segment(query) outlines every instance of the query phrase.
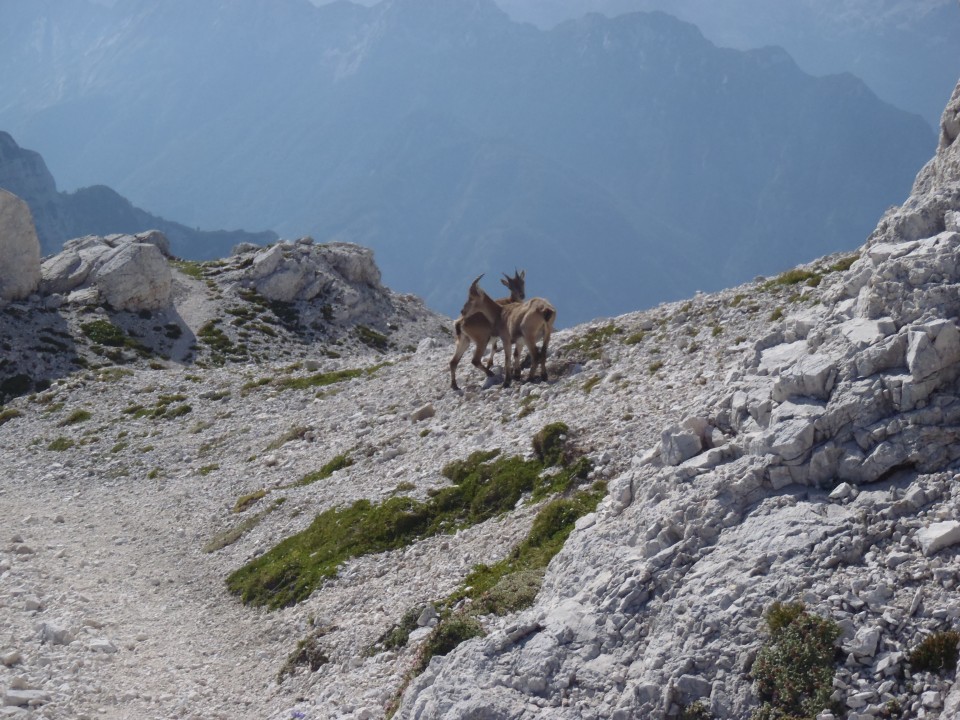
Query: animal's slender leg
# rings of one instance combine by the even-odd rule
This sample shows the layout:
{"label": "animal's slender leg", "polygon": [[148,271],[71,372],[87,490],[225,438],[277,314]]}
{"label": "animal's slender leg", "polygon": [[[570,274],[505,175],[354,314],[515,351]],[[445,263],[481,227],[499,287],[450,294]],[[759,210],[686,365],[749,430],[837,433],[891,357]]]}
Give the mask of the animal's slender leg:
{"label": "animal's slender leg", "polygon": [[482,362],[482,358],[486,348],[486,343],[482,344],[477,343],[472,360],[472,364],[484,372],[488,378],[489,377],[493,376],[493,372],[489,368],[489,366],[484,366]]}
{"label": "animal's slender leg", "polygon": [[460,328],[458,324],[457,328],[457,342],[454,355],[450,362],[451,382],[451,388],[454,390],[459,390],[456,380],[456,369],[463,355],[469,346],[470,340],[468,336],[464,333],[460,332]]}

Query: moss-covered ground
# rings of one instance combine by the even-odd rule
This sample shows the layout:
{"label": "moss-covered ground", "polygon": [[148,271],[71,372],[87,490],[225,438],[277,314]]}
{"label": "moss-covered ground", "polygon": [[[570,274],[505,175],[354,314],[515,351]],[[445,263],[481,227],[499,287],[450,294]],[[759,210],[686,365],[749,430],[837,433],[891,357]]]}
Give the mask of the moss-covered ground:
{"label": "moss-covered ground", "polygon": [[[360,500],[345,508],[332,508],[318,515],[307,529],[289,538],[233,573],[227,579],[228,589],[247,603],[277,608],[294,604],[304,599],[349,558],[396,549],[428,537],[474,525],[511,510],[527,495],[533,500],[569,490],[584,480],[591,465],[585,458],[574,459],[565,424],[559,423],[546,427],[535,439],[536,457],[528,461],[518,456],[503,457],[498,450],[474,453],[465,460],[453,462],[442,470],[451,483],[423,501],[397,495],[378,503]],[[558,466],[554,472],[543,473],[550,466]]]}

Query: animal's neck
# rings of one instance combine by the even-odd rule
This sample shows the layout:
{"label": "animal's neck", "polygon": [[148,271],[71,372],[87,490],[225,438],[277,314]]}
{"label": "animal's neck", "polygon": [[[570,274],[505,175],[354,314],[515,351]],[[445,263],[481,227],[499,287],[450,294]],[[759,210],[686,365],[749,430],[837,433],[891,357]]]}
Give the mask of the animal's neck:
{"label": "animal's neck", "polygon": [[491,324],[496,325],[500,322],[502,314],[502,305],[492,299],[488,296],[484,295],[477,308],[477,312],[481,312]]}

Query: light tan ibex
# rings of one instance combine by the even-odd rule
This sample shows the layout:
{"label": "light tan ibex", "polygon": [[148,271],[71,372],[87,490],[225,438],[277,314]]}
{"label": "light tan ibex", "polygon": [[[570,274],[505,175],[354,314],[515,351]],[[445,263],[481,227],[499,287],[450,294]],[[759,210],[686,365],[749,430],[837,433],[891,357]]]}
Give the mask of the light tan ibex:
{"label": "light tan ibex", "polygon": [[[514,358],[514,371],[516,379],[520,379],[522,367],[519,361],[519,340],[522,339],[530,355],[531,363],[528,381],[533,381],[539,363],[541,370],[540,378],[544,381],[548,379],[546,364],[547,350],[557,313],[553,305],[543,298],[535,297],[520,303],[505,305],[503,312],[503,318],[512,343],[517,343],[518,348]],[[536,343],[542,336],[542,343],[539,350]],[[505,345],[505,353],[511,351]]]}
{"label": "light tan ibex", "polygon": [[[490,369],[493,363],[493,356],[496,350],[496,334],[491,323],[481,311],[470,314],[463,314],[456,320],[454,325],[456,344],[455,354],[450,362],[451,380],[451,389],[459,390],[456,380],[456,368],[472,340],[476,347],[472,360],[472,364],[482,370],[489,377],[493,375]],[[501,281],[510,291],[510,296],[493,301],[502,306],[511,303],[522,302],[525,298],[525,271],[515,271],[515,275],[511,277],[505,274]],[[482,365],[481,360],[491,338],[494,338],[494,347],[486,367]]]}
{"label": "light tan ibex", "polygon": [[[524,302],[501,305],[489,297],[479,286],[480,275],[470,286],[467,301],[462,310],[462,315],[467,316],[480,312],[487,318],[493,329],[493,334],[502,340],[504,352],[504,387],[509,387],[514,374],[511,367],[512,344],[522,337],[531,357],[531,368],[529,379],[532,380],[539,364],[541,368],[541,379],[547,380],[546,361],[547,349],[556,316],[556,310],[549,302],[542,298],[533,298]],[[544,340],[541,349],[537,348],[536,342],[541,336]],[[520,376],[520,366],[517,362],[516,377]]]}

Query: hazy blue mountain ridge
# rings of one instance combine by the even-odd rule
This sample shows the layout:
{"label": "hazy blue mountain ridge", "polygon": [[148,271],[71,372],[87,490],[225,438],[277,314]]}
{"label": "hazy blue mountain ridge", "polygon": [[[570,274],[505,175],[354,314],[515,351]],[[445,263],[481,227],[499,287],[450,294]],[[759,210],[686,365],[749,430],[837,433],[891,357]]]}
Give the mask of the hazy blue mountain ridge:
{"label": "hazy blue mountain ridge", "polygon": [[920,113],[936,129],[944,103],[949,97],[960,69],[957,39],[960,35],[960,7],[955,0],[798,0],[787,2],[765,0],[535,0],[497,0],[513,18],[548,28],[595,11],[612,17],[630,12],[662,10],[698,26],[715,44],[742,50],[772,45],[784,46],[806,71],[818,75],[851,72],[860,77],[883,98],[901,108]]}
{"label": "hazy blue mountain ridge", "polygon": [[0,131],[0,187],[22,198],[31,209],[43,256],[59,252],[65,240],[86,235],[107,235],[117,233],[136,233],[157,228],[166,234],[173,254],[202,259],[211,259],[226,256],[236,244],[243,242],[262,244],[273,242],[278,238],[273,232],[252,233],[244,231],[201,231],[157,216],[136,207],[109,187],[98,185],[79,189],[71,193],[61,193],[40,154],[20,147],[8,133]]}
{"label": "hazy blue mountain ridge", "polygon": [[[903,199],[936,140],[922,119],[883,104],[853,76],[814,78],[802,73],[783,51],[769,49],[747,52],[717,49],[694,27],[657,12],[610,19],[595,14],[545,31],[514,22],[490,0],[388,0],[370,8],[340,2],[316,9],[306,1],[121,0],[114,8],[92,8],[102,26],[75,36],[69,24],[79,10],[49,1],[34,11],[0,0],[0,26],[39,24],[59,40],[41,53],[8,33],[15,47],[0,44],[0,58],[34,56],[39,85],[61,87],[62,95],[0,105],[0,125],[43,153],[63,185],[108,183],[140,205],[197,226],[269,227],[283,235],[356,241],[374,248],[387,285],[422,295],[438,310],[457,312],[467,283],[478,274],[527,267],[532,293],[564,298],[563,324],[726,286],[761,273],[773,273],[814,256],[859,245],[886,207]],[[65,58],[85,44],[87,53],[72,66]],[[5,75],[0,93],[19,81]]]}

